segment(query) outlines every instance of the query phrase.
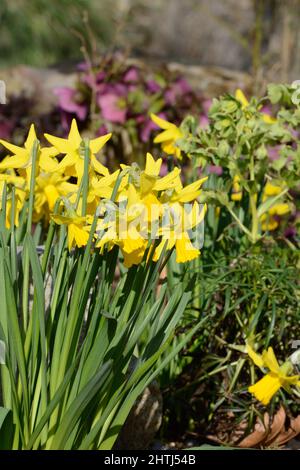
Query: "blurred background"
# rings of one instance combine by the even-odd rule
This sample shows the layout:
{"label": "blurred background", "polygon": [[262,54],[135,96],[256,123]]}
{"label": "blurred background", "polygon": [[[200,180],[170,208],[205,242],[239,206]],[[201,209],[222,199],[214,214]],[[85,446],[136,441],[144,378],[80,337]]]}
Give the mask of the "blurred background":
{"label": "blurred background", "polygon": [[164,61],[195,65],[214,66],[248,72],[257,79],[283,81],[300,79],[300,41],[299,34],[300,0],[170,0],[50,0],[0,0],[0,40],[1,46],[0,65],[2,69],[12,65],[23,64],[41,67],[54,65],[66,68],[83,57],[80,49],[83,45],[99,53],[104,50],[121,48],[127,50],[129,55],[142,58],[148,61]]}
{"label": "blurred background", "polygon": [[153,125],[149,116],[151,112],[158,113],[178,125],[187,114],[198,116],[201,122],[207,122],[207,114],[212,98],[240,88],[249,96],[264,96],[269,82],[291,83],[300,78],[300,0],[48,0],[0,0],[0,45],[0,79],[5,83],[7,103],[0,106],[0,138],[23,142],[25,131],[33,121],[41,134],[46,131],[65,136],[72,118],[78,119],[82,130],[94,135],[109,131],[117,135],[114,152],[124,161],[133,156],[133,148],[142,157],[151,147],[141,149],[138,143],[143,145],[152,140]]}

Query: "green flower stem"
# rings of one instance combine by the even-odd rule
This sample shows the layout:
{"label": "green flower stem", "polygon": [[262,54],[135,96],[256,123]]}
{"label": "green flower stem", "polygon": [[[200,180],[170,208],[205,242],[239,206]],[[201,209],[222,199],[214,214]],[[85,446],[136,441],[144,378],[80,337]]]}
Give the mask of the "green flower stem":
{"label": "green flower stem", "polygon": [[[54,236],[55,232],[55,224],[53,220],[51,220],[49,226],[48,232],[45,244],[41,267],[42,269],[43,275],[45,276],[48,263],[51,249]],[[60,197],[56,202],[54,208],[54,214],[58,214],[59,206],[61,201]]]}
{"label": "green flower stem", "polygon": [[240,220],[233,210],[231,209],[230,205],[228,205],[226,206],[228,210],[237,223],[244,233],[246,233],[249,238],[252,239],[252,235],[251,233],[244,225]]}
{"label": "green flower stem", "polygon": [[[11,261],[12,277],[15,283],[16,283],[17,277],[17,250],[15,232],[15,223],[16,205],[16,201],[15,188],[16,187],[12,186],[11,203],[11,211],[10,218],[11,216],[10,227],[10,239],[11,257]],[[17,288],[15,291],[17,296]]]}
{"label": "green flower stem", "polygon": [[90,154],[89,141],[88,139],[84,141],[84,171],[83,178],[82,199],[82,217],[86,216],[87,206],[87,202],[89,186],[89,172]]}
{"label": "green flower stem", "polygon": [[[201,286],[200,282],[198,278],[199,274],[202,270],[202,263],[201,256],[198,256],[192,263],[195,274],[196,272],[196,277],[197,281],[195,282],[195,286],[193,292],[193,306],[195,310],[200,310],[200,304]],[[196,179],[194,170],[197,168],[197,157],[193,156],[192,158],[191,173],[191,183],[195,181]]]}
{"label": "green flower stem", "polygon": [[194,270],[195,268],[197,282],[195,283],[194,292],[194,301],[193,303],[194,309],[199,311],[200,309],[200,304],[201,286],[200,281],[198,278],[199,274],[202,270],[202,263],[201,256],[198,256],[194,261]]}
{"label": "green flower stem", "polygon": [[35,187],[36,169],[39,153],[39,141],[35,139],[31,152],[31,159],[32,163],[31,170],[30,187],[29,202],[29,206],[27,224],[27,232],[31,234],[32,224],[32,220],[34,204],[34,191]]}
{"label": "green flower stem", "polygon": [[[36,174],[36,167],[38,159],[39,153],[39,141],[35,139],[31,152],[31,163],[32,161],[31,172],[30,185],[29,202],[28,211],[27,228],[26,232],[30,235],[32,228],[32,222],[34,203],[35,178]],[[24,252],[23,265],[24,274],[23,281],[22,299],[23,315],[23,325],[24,331],[26,331],[28,324],[29,295],[30,284],[29,273],[29,255],[26,246],[23,247]]]}
{"label": "green flower stem", "polygon": [[[250,196],[250,207],[252,220],[251,235],[251,239],[252,243],[255,243],[258,239],[259,238],[258,231],[259,222],[257,212],[257,205],[256,207],[257,199],[257,194],[255,193],[250,193],[249,198]],[[252,151],[251,155],[250,164],[250,179],[252,182],[255,181],[254,158],[253,152]]]}
{"label": "green flower stem", "polygon": [[252,219],[251,238],[252,242],[254,243],[258,240],[259,236],[258,231],[259,226],[259,222],[257,214],[257,210],[256,203],[257,195],[256,193],[254,194],[250,194],[250,206]]}

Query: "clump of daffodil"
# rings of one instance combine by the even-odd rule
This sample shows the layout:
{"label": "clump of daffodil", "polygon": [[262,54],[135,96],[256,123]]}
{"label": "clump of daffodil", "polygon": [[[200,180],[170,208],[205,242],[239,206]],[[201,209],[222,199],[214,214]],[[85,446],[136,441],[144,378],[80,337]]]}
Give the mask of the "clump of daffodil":
{"label": "clump of daffodil", "polygon": [[155,251],[153,259],[154,261],[158,260],[164,248],[169,250],[175,247],[176,255],[176,261],[179,263],[193,260],[200,255],[200,251],[198,248],[194,247],[189,235],[189,231],[202,222],[206,212],[206,206],[200,207],[197,202],[194,202],[190,212],[187,212],[184,207],[179,201],[174,203],[170,204],[162,216],[168,218],[168,223],[160,229],[161,241]]}
{"label": "clump of daffodil", "polygon": [[271,346],[261,354],[256,353],[250,344],[247,344],[246,349],[247,353],[257,367],[258,366],[265,374],[263,378],[262,378],[256,383],[248,388],[249,392],[254,395],[256,399],[260,401],[264,405],[268,405],[272,398],[278,391],[281,388],[285,389],[287,392],[291,393],[291,386],[293,385],[300,386],[300,375],[291,375],[293,371],[293,364],[289,361],[287,361],[281,365],[279,365],[273,350]]}
{"label": "clump of daffodil", "polygon": [[[19,214],[29,197],[32,163],[34,148],[34,143],[37,142],[37,138],[34,126],[32,123],[23,147],[16,146],[4,140],[0,140],[0,143],[7,149],[11,151],[13,155],[5,157],[0,164],[1,181],[13,184],[15,188],[15,202],[14,206],[15,210],[15,225],[18,226],[19,220]],[[46,217],[47,209],[44,202],[48,201],[48,209],[52,210],[56,199],[59,194],[58,175],[52,178],[53,182],[47,185],[46,181],[59,162],[56,158],[58,151],[53,147],[49,147],[41,148],[38,144],[36,148],[37,154],[35,172],[35,194],[34,221],[38,221],[42,218]],[[10,196],[8,193],[6,219],[7,217],[7,226],[9,226],[11,218],[10,219],[11,201]]]}
{"label": "clump of daffodil", "polygon": [[[205,177],[183,188],[180,176],[181,170],[176,167],[165,176],[160,176],[162,159],[155,160],[149,152],[146,157],[146,163],[143,171],[136,163],[130,166],[122,165],[120,169],[111,174],[108,169],[97,160],[96,155],[110,137],[110,134],[92,140],[83,140],[79,133],[76,121],[73,119],[68,138],[64,139],[45,134],[52,147],[40,148],[32,125],[23,149],[5,142],[1,142],[15,154],[3,160],[0,167],[0,189],[4,190],[4,184],[14,185],[15,189],[15,224],[17,225],[19,214],[28,199],[32,212],[31,221],[47,223],[51,218],[57,225],[65,225],[67,230],[67,249],[87,246],[92,222],[97,213],[96,228],[93,240],[96,249],[110,251],[115,245],[121,250],[126,268],[138,264],[149,255],[152,246],[152,260],[157,261],[163,252],[175,249],[177,262],[186,262],[199,256],[201,251],[193,245],[194,230],[203,220],[206,209],[199,204],[198,199],[201,193],[201,185],[206,179]],[[10,193],[6,191],[6,222],[8,226],[12,219],[11,212]],[[175,131],[166,134],[169,140],[168,147],[173,138],[173,145],[179,136],[174,125],[169,125],[167,129]],[[64,202],[64,212],[56,212],[58,199]],[[31,176],[34,151],[35,153],[35,179]],[[172,153],[179,154],[174,146]]]}
{"label": "clump of daffodil", "polygon": [[[118,196],[119,204],[114,206],[114,216],[111,221],[106,219],[98,222],[97,231],[99,235],[96,245],[102,251],[105,245],[108,245],[108,250],[112,249],[114,245],[119,246],[123,254],[125,267],[130,267],[134,264],[139,264],[143,259],[148,243],[147,237],[148,233],[147,226],[144,226],[147,217],[142,213],[145,209],[139,194],[134,185],[129,182],[128,186],[121,191]],[[143,232],[143,225],[146,232]]]}
{"label": "clump of daffodil", "polygon": [[[281,202],[277,202],[271,206],[267,213],[263,214],[260,219],[261,225],[263,231],[272,231],[278,228],[279,224],[279,220],[278,217],[285,215],[290,212],[290,207],[288,203]],[[264,187],[262,199],[262,203],[266,201],[270,198],[279,195],[284,189],[282,185],[275,185],[268,181]]]}
{"label": "clump of daffodil", "polygon": [[[114,207],[115,215],[112,220],[105,218],[98,223],[97,232],[101,234],[96,246],[102,250],[106,247],[111,250],[114,245],[119,246],[123,254],[125,267],[129,267],[133,264],[138,264],[144,257],[150,241],[159,237],[160,241],[155,249],[153,256],[154,261],[158,260],[164,248],[167,251],[175,248],[177,262],[185,262],[200,256],[200,251],[192,245],[189,232],[202,222],[206,209],[201,207],[197,200],[201,192],[200,188],[206,177],[183,188],[180,177],[180,170],[176,168],[163,178],[159,176],[162,160],[155,161],[150,153],[147,153],[145,169],[141,170],[137,165],[127,166],[122,164],[122,180],[116,195],[116,201],[120,204]],[[189,213],[185,207],[186,203],[191,203]]]}
{"label": "clump of daffodil", "polygon": [[180,148],[176,145],[176,141],[177,141],[183,137],[181,130],[174,124],[167,121],[154,114],[151,114],[151,118],[154,123],[164,131],[155,136],[154,143],[160,143],[163,151],[169,155],[174,155],[176,158],[181,159],[181,152]]}

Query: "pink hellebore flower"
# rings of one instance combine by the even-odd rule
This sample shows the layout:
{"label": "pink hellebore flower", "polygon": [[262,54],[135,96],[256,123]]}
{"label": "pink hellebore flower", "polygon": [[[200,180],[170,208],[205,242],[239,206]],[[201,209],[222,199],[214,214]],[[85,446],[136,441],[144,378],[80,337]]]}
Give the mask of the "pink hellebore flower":
{"label": "pink hellebore flower", "polygon": [[186,79],[182,78],[180,78],[175,81],[166,91],[164,95],[165,100],[167,104],[171,105],[175,105],[178,98],[182,97],[182,95],[185,95],[191,92],[192,90]]}
{"label": "pink hellebore flower", "polygon": [[274,146],[269,146],[267,149],[268,155],[270,160],[273,161],[277,160],[280,156],[279,152],[282,147],[281,145],[276,145]]}
{"label": "pink hellebore flower", "polygon": [[204,101],[203,99],[202,106],[203,110],[205,114],[208,114],[210,108],[212,104],[212,99],[205,99]]}
{"label": "pink hellebore flower", "polygon": [[164,162],[163,160],[160,171],[160,176],[163,177],[167,175],[168,173],[168,166],[165,160]]}
{"label": "pink hellebore flower", "polygon": [[151,79],[146,82],[146,84],[147,90],[151,93],[157,93],[161,91],[161,87],[158,83],[158,82],[153,79]]}
{"label": "pink hellebore flower", "polygon": [[149,117],[141,115],[136,118],[137,123],[140,127],[140,138],[142,142],[148,142],[150,138],[151,132],[157,129],[157,126]]}
{"label": "pink hellebore flower", "polygon": [[126,120],[126,112],[127,112],[126,108],[122,108],[120,105],[120,97],[115,94],[111,93],[106,93],[108,94],[99,95],[97,99],[98,100],[98,104],[101,110],[103,118],[111,122],[123,124]]}
{"label": "pink hellebore flower", "polygon": [[178,91],[182,93],[183,94],[192,92],[192,89],[190,85],[186,79],[182,77],[176,80],[175,85],[177,87]]}
{"label": "pink hellebore flower", "polygon": [[137,82],[139,78],[139,74],[137,68],[135,67],[130,67],[125,73],[123,79],[124,82],[127,83],[133,83]]}
{"label": "pink hellebore flower", "polygon": [[268,104],[263,105],[260,109],[260,112],[264,114],[266,114],[270,116],[272,116],[272,107]]}
{"label": "pink hellebore flower", "polygon": [[104,124],[102,124],[99,128],[96,133],[96,135],[100,137],[101,136],[105,135],[109,133],[109,131],[106,125]]}
{"label": "pink hellebore flower", "polygon": [[285,230],[284,232],[284,236],[287,238],[292,238],[296,237],[297,233],[297,231],[296,227],[292,226],[288,226]]}
{"label": "pink hellebore flower", "polygon": [[54,89],[54,93],[59,99],[59,107],[64,111],[75,114],[78,119],[83,121],[87,117],[88,109],[86,105],[82,103],[83,104],[76,102],[76,97],[77,91],[73,89],[66,87],[59,87]]}
{"label": "pink hellebore flower", "polygon": [[3,140],[8,140],[11,138],[11,134],[13,130],[14,126],[14,123],[8,121],[4,121],[0,120],[0,138],[5,139]]}
{"label": "pink hellebore flower", "polygon": [[221,176],[223,172],[223,170],[221,166],[215,165],[208,165],[208,172],[211,174],[216,174],[217,176]]}
{"label": "pink hellebore flower", "polygon": [[207,128],[209,125],[209,120],[206,114],[201,114],[199,118],[199,124],[201,128]]}

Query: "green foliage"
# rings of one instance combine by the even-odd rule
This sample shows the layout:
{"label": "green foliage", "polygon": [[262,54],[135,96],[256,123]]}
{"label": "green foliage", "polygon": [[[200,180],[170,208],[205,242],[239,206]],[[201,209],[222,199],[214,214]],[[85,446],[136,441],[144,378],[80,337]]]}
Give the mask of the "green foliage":
{"label": "green foliage", "polygon": [[[156,289],[165,254],[156,264],[150,259],[128,270],[119,269],[117,247],[103,254],[94,249],[92,241],[96,225],[97,213],[95,215],[87,246],[70,252],[67,247],[66,229],[62,226],[56,238],[53,220],[50,225],[44,247],[39,245],[43,232],[39,223],[32,232],[33,195],[20,215],[20,223],[16,231],[13,222],[15,202],[14,191],[12,195],[12,213],[11,228],[7,230],[5,213],[7,193],[4,189],[0,219],[0,294],[2,301],[0,315],[0,339],[5,345],[5,363],[0,366],[1,374],[0,443],[5,449],[111,449],[135,401],[148,384],[152,382],[193,336],[200,324],[194,325],[190,332],[172,348],[168,349],[176,328],[191,297],[191,287],[186,284],[168,296],[166,288],[162,288],[158,295]],[[35,144],[32,161],[31,196],[33,193],[37,146]]]}
{"label": "green foliage", "polygon": [[[285,362],[295,350],[292,341],[300,339],[300,303],[299,276],[300,258],[299,253],[275,241],[268,240],[244,251],[240,246],[234,255],[230,242],[216,245],[213,253],[206,249],[203,254],[201,268],[197,278],[200,287],[199,310],[194,310],[194,319],[206,319],[201,330],[194,337],[177,360],[177,374],[172,383],[165,383],[166,412],[164,425],[169,429],[176,429],[178,422],[183,430],[207,434],[214,432],[223,416],[232,415],[231,429],[241,421],[247,422],[245,432],[250,431],[257,416],[261,416],[264,408],[248,393],[248,386],[263,375],[256,370],[246,352],[246,341],[252,341],[258,351],[272,346],[280,363]],[[268,409],[271,414],[282,402],[291,413],[297,415],[300,400],[284,392],[274,397]]]}
{"label": "green foliage", "polygon": [[99,42],[106,44],[112,36],[113,3],[106,0],[100,2],[93,0],[54,0],[50,1],[40,0],[2,0],[0,7],[1,29],[0,33],[1,51],[2,51],[0,65],[16,64],[23,63],[39,66],[52,64],[68,60],[80,59],[80,40],[74,35],[74,31],[82,35],[89,42],[86,22],[82,19],[86,11],[89,19],[89,28]]}
{"label": "green foliage", "polygon": [[[208,165],[215,165],[221,167],[223,172],[222,178],[211,178],[206,187],[209,191],[205,195],[206,201],[217,206],[225,206],[231,217],[241,230],[253,244],[262,236],[261,222],[266,219],[271,209],[278,203],[286,202],[291,199],[287,194],[289,189],[297,189],[300,179],[300,157],[298,129],[300,122],[300,108],[292,103],[293,88],[283,85],[269,85],[269,95],[263,99],[252,98],[248,104],[243,103],[236,97],[225,95],[218,99],[214,99],[209,112],[210,123],[208,127],[203,129],[197,126],[196,120],[189,116],[182,122],[181,129],[184,136],[178,143],[182,149],[192,160],[193,167],[201,167],[205,174]],[[264,114],[261,108],[268,100],[281,105],[276,114],[276,119]],[[266,199],[263,192],[268,181],[282,189],[282,192]],[[236,184],[240,195],[239,199],[234,199],[230,194],[234,188]],[[278,152],[278,156],[272,159],[269,155],[273,148]]]}

